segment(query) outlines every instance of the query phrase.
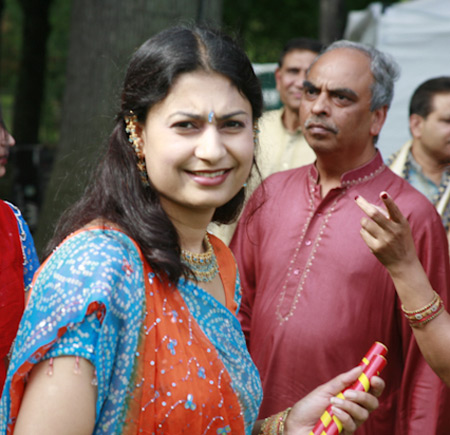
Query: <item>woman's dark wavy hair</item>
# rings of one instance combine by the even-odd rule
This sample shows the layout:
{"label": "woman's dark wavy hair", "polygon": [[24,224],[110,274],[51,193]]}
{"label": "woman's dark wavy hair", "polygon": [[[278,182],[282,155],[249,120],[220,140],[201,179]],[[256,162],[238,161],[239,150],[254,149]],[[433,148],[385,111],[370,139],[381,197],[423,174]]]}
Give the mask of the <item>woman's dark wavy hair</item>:
{"label": "woman's dark wavy hair", "polygon": [[[179,238],[174,226],[160,205],[158,192],[152,186],[144,188],[136,165],[137,157],[129,142],[125,129],[124,117],[132,111],[143,124],[149,110],[168,95],[174,82],[181,74],[196,71],[211,71],[227,77],[250,103],[254,122],[261,116],[263,105],[261,88],[248,57],[234,39],[217,29],[193,26],[176,26],[163,31],[146,41],[132,56],[125,78],[121,98],[121,107],[116,119],[114,128],[108,142],[107,149],[81,199],[65,212],[58,223],[55,234],[48,247],[47,253],[51,252],[68,234],[97,218],[115,223],[137,242],[148,262],[156,272],[165,272],[170,280],[176,283],[180,277],[189,275],[189,270],[181,264]],[[228,223],[237,218],[243,205],[245,194],[243,187],[229,202],[216,209],[212,220],[219,223]]]}

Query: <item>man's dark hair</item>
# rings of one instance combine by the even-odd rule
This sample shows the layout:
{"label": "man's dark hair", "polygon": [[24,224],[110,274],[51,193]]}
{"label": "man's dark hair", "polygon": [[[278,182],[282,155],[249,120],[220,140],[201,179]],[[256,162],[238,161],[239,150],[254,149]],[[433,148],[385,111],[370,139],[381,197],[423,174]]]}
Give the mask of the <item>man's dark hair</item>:
{"label": "man's dark hair", "polygon": [[281,68],[285,56],[290,52],[296,50],[306,50],[319,54],[326,46],[319,41],[314,39],[302,37],[297,37],[299,38],[294,38],[289,40],[284,46],[280,54],[278,63]]}
{"label": "man's dark hair", "polygon": [[433,110],[433,97],[438,94],[450,93],[450,76],[443,76],[439,77],[433,78],[422,83],[414,92],[410,100],[409,115],[417,114],[425,119]]}

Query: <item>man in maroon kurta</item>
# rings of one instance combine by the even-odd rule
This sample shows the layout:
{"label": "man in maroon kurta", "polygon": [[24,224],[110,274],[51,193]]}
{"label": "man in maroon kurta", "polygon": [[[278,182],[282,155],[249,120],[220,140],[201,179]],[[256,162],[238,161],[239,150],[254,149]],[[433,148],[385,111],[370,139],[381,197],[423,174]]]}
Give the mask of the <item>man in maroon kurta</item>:
{"label": "man in maroon kurta", "polygon": [[[317,156],[316,164],[272,175],[252,197],[230,245],[237,258],[242,280],[243,296],[240,317],[251,354],[261,374],[264,396],[260,417],[265,417],[286,408],[331,377],[357,364],[374,341],[381,341],[389,347],[388,364],[382,374],[387,383],[380,407],[356,433],[365,435],[450,434],[450,392],[426,364],[414,340],[408,323],[403,317],[393,284],[387,272],[367,248],[359,233],[362,212],[353,201],[357,194],[380,206],[379,193],[387,190],[409,220],[418,252],[433,286],[446,303],[449,299],[450,277],[447,240],[440,218],[429,201],[385,166],[374,144],[384,122],[391,99],[396,70],[394,61],[379,52],[359,45],[350,46],[331,46],[313,65],[307,77],[301,109],[301,125],[307,139]],[[375,56],[377,64],[378,90],[369,64]]]}

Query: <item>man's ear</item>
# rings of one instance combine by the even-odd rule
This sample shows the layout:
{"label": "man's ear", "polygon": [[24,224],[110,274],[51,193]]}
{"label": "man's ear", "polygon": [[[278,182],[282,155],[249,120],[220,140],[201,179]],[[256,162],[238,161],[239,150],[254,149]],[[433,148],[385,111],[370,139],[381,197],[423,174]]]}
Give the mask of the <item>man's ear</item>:
{"label": "man's ear", "polygon": [[276,88],[279,92],[280,90],[281,75],[281,71],[280,67],[277,67],[275,71],[275,72],[274,76],[275,74]]}
{"label": "man's ear", "polygon": [[409,120],[409,126],[411,134],[414,138],[420,138],[422,133],[422,130],[424,122],[424,118],[421,116],[417,114],[411,114]]}
{"label": "man's ear", "polygon": [[380,107],[372,112],[372,123],[370,131],[373,137],[374,136],[375,137],[379,135],[382,128],[386,119],[388,109],[387,105]]}

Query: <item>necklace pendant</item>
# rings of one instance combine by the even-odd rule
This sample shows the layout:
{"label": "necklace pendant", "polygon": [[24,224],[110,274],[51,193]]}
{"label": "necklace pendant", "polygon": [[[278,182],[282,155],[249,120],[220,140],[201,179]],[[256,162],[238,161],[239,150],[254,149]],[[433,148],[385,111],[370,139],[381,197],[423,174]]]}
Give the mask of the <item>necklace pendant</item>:
{"label": "necklace pendant", "polygon": [[210,241],[206,233],[204,241],[206,250],[205,253],[198,254],[182,249],[181,258],[182,263],[188,267],[197,281],[202,282],[210,282],[215,278],[219,271],[217,259]]}

